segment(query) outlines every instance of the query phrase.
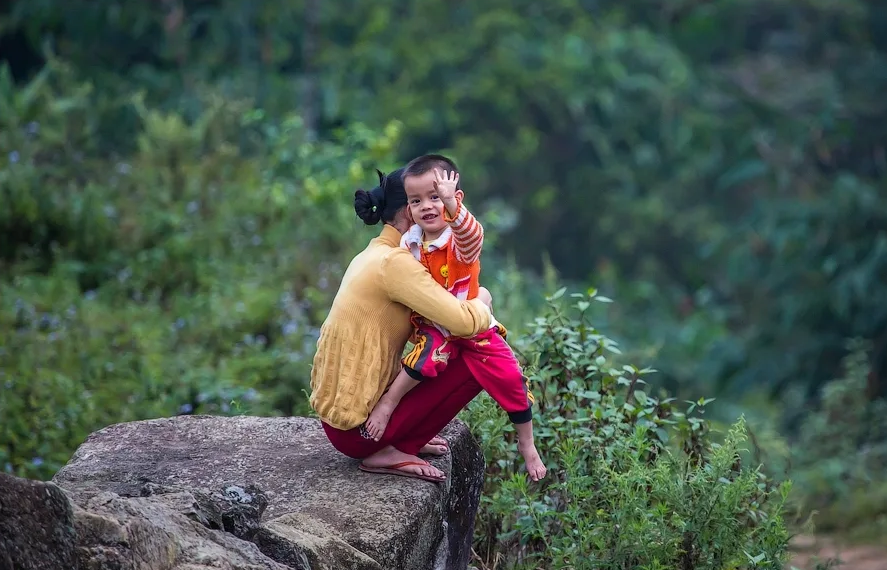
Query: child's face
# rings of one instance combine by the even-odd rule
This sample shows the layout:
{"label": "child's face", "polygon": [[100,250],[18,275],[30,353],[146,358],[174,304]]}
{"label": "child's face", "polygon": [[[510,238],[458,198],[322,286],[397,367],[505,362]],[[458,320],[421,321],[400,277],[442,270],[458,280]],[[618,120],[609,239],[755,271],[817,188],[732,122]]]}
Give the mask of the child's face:
{"label": "child's face", "polygon": [[448,225],[444,218],[444,205],[440,199],[434,185],[434,172],[430,171],[421,175],[404,177],[404,186],[412,218],[420,227],[426,235],[426,239],[435,239],[441,235]]}

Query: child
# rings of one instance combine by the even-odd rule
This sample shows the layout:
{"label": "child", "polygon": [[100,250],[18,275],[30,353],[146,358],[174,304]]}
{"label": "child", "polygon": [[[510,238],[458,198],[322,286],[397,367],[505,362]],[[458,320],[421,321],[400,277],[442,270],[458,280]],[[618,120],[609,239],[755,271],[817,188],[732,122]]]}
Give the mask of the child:
{"label": "child", "polygon": [[[402,360],[404,367],[370,414],[365,427],[370,436],[377,440],[383,435],[391,414],[405,393],[427,378],[437,376],[446,366],[449,359],[461,356],[478,382],[508,413],[518,434],[519,450],[525,461],[531,479],[538,482],[547,472],[535,447],[532,429],[532,396],[518,362],[504,338],[506,329],[497,323],[487,331],[469,339],[451,336],[445,328],[414,314],[415,333],[413,350]],[[402,238],[401,245],[408,249],[428,268],[435,280],[460,299],[476,298],[479,290],[480,256],[483,240],[483,227],[462,203],[463,193],[459,185],[459,175],[454,162],[440,155],[425,155],[410,162],[404,169],[403,178],[409,208],[414,224]]]}

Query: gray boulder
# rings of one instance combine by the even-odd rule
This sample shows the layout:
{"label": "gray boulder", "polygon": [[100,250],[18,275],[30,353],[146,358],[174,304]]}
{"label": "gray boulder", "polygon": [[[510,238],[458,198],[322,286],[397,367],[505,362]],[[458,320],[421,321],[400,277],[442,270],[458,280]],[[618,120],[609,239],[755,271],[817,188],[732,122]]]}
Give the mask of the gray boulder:
{"label": "gray boulder", "polygon": [[[356,461],[343,456],[330,446],[317,419],[287,418],[184,416],[114,425],[92,434],[52,481],[67,491],[86,512],[77,533],[94,538],[85,547],[91,560],[108,551],[109,536],[119,533],[113,523],[130,529],[141,513],[160,519],[159,528],[189,528],[188,542],[150,547],[165,552],[201,552],[210,563],[186,568],[225,568],[207,540],[218,545],[222,552],[233,551],[243,560],[230,568],[268,568],[271,560],[295,569],[450,570],[467,568],[475,517],[483,482],[483,456],[464,424],[455,420],[442,434],[450,443],[451,453],[432,462],[448,474],[448,482],[440,484],[407,478],[359,472]],[[260,551],[268,560],[249,558]],[[139,543],[135,536],[127,544]]]}
{"label": "gray boulder", "polygon": [[290,570],[289,566],[277,562],[263,554],[255,544],[240,539],[226,532],[209,528],[201,517],[201,499],[186,491],[172,491],[147,497],[123,497],[109,492],[92,495],[75,508],[75,521],[79,570]]}
{"label": "gray boulder", "polygon": [[0,570],[47,570],[76,568],[76,550],[73,509],[64,493],[54,484],[28,480],[0,473]]}
{"label": "gray boulder", "polygon": [[78,505],[73,505],[65,492],[55,485],[0,474],[0,570],[290,570],[289,566],[277,562],[263,554],[256,545],[213,527],[223,528],[227,514],[234,510],[227,498],[206,493],[171,489],[145,488],[146,497],[122,497],[110,492],[91,494]]}

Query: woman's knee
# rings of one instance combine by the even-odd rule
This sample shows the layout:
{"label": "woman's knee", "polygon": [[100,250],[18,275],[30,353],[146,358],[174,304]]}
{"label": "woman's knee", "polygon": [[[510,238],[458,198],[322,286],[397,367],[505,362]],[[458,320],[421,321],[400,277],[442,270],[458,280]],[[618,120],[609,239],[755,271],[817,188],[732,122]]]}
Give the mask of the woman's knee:
{"label": "woman's knee", "polygon": [[359,428],[355,428],[350,430],[340,430],[329,425],[324,422],[321,422],[325,433],[332,446],[338,451],[344,455],[353,459],[363,459],[372,454],[371,444],[377,443],[370,439],[366,440],[359,432]]}

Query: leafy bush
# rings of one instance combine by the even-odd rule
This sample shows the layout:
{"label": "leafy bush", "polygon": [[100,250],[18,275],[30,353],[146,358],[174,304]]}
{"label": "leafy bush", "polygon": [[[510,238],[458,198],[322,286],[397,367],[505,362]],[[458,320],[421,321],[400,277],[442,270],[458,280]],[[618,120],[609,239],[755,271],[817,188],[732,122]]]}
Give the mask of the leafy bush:
{"label": "leafy bush", "polygon": [[788,535],[781,514],[791,484],[774,487],[759,469],[743,466],[740,457],[745,437],[744,420],[739,419],[720,442],[716,442],[702,413],[711,400],[699,399],[682,411],[672,398],[658,398],[645,389],[644,377],[654,371],[618,363],[620,353],[614,342],[595,329],[589,318],[594,301],[610,301],[593,292],[575,295],[570,309],[562,308],[562,289],[549,300],[547,312],[535,322],[528,336],[515,342],[527,361],[532,388],[538,393],[534,424],[537,446],[550,469],[548,478],[537,484],[530,484],[521,470],[514,434],[505,415],[486,397],[477,399],[465,415],[484,447],[488,476],[477,527],[476,548],[482,563],[488,567],[575,569],[677,569],[779,568],[785,559]]}

